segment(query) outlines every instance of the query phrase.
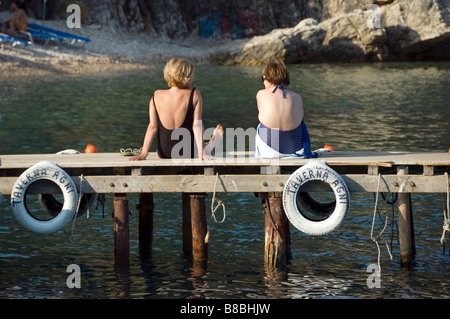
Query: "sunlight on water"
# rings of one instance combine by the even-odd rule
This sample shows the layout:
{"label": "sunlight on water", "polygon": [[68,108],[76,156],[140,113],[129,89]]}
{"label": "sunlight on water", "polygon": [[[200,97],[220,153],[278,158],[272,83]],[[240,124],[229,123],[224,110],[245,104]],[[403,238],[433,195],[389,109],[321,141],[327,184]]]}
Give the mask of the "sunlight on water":
{"label": "sunlight on water", "polygon": [[[151,260],[141,260],[139,256],[137,195],[129,195],[131,268],[123,270],[114,268],[113,243],[112,196],[106,196],[105,208],[95,203],[87,215],[77,219],[62,231],[47,235],[38,235],[27,231],[14,219],[7,195],[1,205],[0,241],[0,298],[133,298],[172,299],[235,298],[239,299],[372,298],[450,298],[450,257],[448,244],[444,248],[440,243],[443,219],[441,194],[417,195],[413,196],[413,207],[417,254],[413,269],[407,271],[398,265],[398,233],[395,207],[380,199],[379,210],[375,215],[373,194],[352,194],[350,212],[343,224],[333,233],[316,237],[308,236],[291,227],[293,260],[287,269],[264,270],[264,216],[261,201],[252,194],[220,194],[227,208],[224,223],[215,222],[209,209],[211,194],[206,198],[210,237],[207,269],[196,268],[182,256],[181,196],[177,194],[155,194],[155,216],[153,254]],[[312,148],[320,148],[326,143],[340,151],[448,151],[450,144],[450,88],[449,63],[340,64],[290,65],[291,88],[302,95]],[[83,151],[87,143],[95,144],[100,152],[118,152],[122,147],[140,148],[148,121],[148,102],[154,90],[166,87],[160,69],[146,71],[86,76],[51,77],[34,80],[0,81],[0,154],[52,153],[71,148]],[[255,94],[261,87],[261,67],[216,67],[202,66],[197,69],[195,85],[201,90],[204,103],[204,125],[210,128],[221,122],[226,128],[249,128],[258,125]],[[369,289],[367,285],[367,265],[376,264],[379,256],[381,262],[382,278],[381,289]],[[69,289],[66,284],[68,274],[66,269],[69,264],[79,264],[82,270],[82,289]],[[385,226],[379,240],[380,251],[371,237],[371,232],[380,233]],[[215,216],[220,220],[223,212],[218,211]]]}

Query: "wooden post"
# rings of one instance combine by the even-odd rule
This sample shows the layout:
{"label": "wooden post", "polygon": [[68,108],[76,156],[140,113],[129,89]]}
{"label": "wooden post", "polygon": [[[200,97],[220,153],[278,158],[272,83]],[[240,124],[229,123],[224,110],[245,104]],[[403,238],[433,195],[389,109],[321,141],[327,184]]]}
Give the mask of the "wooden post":
{"label": "wooden post", "polygon": [[[399,234],[400,256],[400,261],[402,265],[407,266],[411,263],[414,258],[415,247],[414,246],[414,229],[412,219],[411,201],[411,197],[410,193],[406,193],[398,192],[399,212]],[[402,166],[397,168],[397,175],[408,175],[408,167]],[[403,187],[399,184],[399,188]]]}
{"label": "wooden post", "polygon": [[264,193],[259,196],[262,196],[265,214],[265,266],[270,269],[273,268],[282,267],[286,266],[291,257],[290,236],[289,223],[282,204],[282,193]]}
{"label": "wooden post", "polygon": [[192,256],[192,225],[191,216],[190,199],[190,195],[187,193],[182,193],[182,225],[183,247],[183,254],[186,256]]}
{"label": "wooden post", "polygon": [[154,216],[154,210],[153,193],[139,193],[139,203],[137,208],[139,209],[139,243],[140,257],[145,259],[151,257],[152,251],[153,236]]}
{"label": "wooden post", "polygon": [[[269,193],[266,192],[258,194],[263,203],[265,216],[265,246],[264,250],[265,266],[268,270],[282,266],[282,267],[286,266],[291,257],[290,242],[290,237],[289,222],[283,208],[282,199],[282,193]],[[261,175],[266,175],[281,174],[281,167],[277,166],[264,166],[260,168]],[[263,183],[264,186],[267,183]]]}
{"label": "wooden post", "polygon": [[205,241],[207,233],[207,226],[205,206],[205,201],[206,193],[201,193],[199,194],[190,194],[190,205],[192,228],[192,245],[193,257],[195,261],[206,261],[208,258],[208,245],[206,241]]}
{"label": "wooden post", "polygon": [[191,272],[192,277],[200,277],[206,274],[207,268],[207,260],[195,260],[194,258],[193,263],[193,264]]}
{"label": "wooden post", "polygon": [[116,275],[115,294],[115,298],[130,298],[130,292],[131,286],[133,282],[130,278],[130,269],[129,265],[122,265],[118,264],[120,265],[115,265],[114,270]]}
{"label": "wooden post", "polygon": [[129,254],[130,250],[129,239],[129,210],[127,197],[125,193],[115,193],[114,196],[114,246],[115,264],[120,266],[129,265]]}

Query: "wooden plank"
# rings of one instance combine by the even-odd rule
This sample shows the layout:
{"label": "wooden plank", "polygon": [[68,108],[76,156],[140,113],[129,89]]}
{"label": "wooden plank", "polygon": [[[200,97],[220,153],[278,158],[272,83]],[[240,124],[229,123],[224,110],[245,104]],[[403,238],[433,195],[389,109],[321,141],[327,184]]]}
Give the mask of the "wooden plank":
{"label": "wooden plank", "polygon": [[[215,192],[282,192],[289,175],[288,174],[270,175],[248,174],[229,174],[227,175],[157,175],[135,176],[120,175],[102,176],[83,176],[82,189],[84,193],[137,193],[160,192],[185,192],[189,193],[208,192],[213,192],[215,185]],[[351,192],[397,192],[420,193],[446,193],[449,179],[446,175],[427,176],[423,175],[384,175],[380,177],[374,175],[358,174],[341,174]],[[0,193],[10,196],[16,177],[0,177]],[[28,189],[28,193],[54,193],[58,192],[57,186],[41,185],[34,188],[32,184]],[[305,191],[328,191],[328,185],[324,183],[305,183]],[[80,189],[81,176],[72,176],[77,188]],[[378,188],[379,177],[380,179],[380,187]]]}
{"label": "wooden plank", "polygon": [[224,156],[216,155],[215,159],[211,161],[203,161],[196,159],[159,159],[155,153],[151,153],[145,161],[128,161],[128,157],[123,156],[119,153],[85,153],[65,155],[47,154],[2,155],[2,160],[0,170],[7,169],[26,169],[41,161],[47,160],[55,162],[63,168],[115,168],[119,167],[128,168],[155,167],[185,167],[246,166],[301,166],[312,160],[323,160],[327,165],[334,166],[370,166],[389,167],[397,165],[405,165],[450,166],[450,153],[436,152],[414,152],[410,153],[406,152],[334,152],[324,153],[317,159],[288,158],[284,159],[258,159],[253,157],[253,152],[229,152]]}

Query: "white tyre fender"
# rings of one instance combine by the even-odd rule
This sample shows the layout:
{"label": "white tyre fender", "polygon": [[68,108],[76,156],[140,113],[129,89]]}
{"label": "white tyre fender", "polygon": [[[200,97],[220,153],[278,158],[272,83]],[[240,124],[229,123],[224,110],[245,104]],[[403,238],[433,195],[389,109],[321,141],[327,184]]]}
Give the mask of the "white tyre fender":
{"label": "white tyre fender", "polygon": [[[38,198],[43,209],[49,214],[54,217],[58,215],[61,211],[63,207],[63,203],[59,202],[52,194],[38,194]],[[84,193],[81,197],[77,213],[76,218],[83,216],[90,208],[95,200],[97,194],[93,193]]]}
{"label": "white tyre fender", "polygon": [[[55,163],[48,161],[42,161],[24,171],[15,182],[11,192],[11,204],[13,211],[15,217],[20,224],[27,229],[36,233],[46,234],[58,231],[62,229],[74,218],[77,209],[78,195],[76,186],[69,175]],[[34,217],[28,210],[26,204],[26,200],[27,190],[30,185],[39,180],[49,180],[56,184],[60,189],[64,198],[64,204],[59,214],[55,217],[49,220],[40,220]]]}
{"label": "white tyre fender", "polygon": [[335,210],[336,200],[330,202],[324,203],[316,201],[308,192],[298,192],[297,194],[299,203],[306,209],[312,213],[321,216],[328,215]]}
{"label": "white tyre fender", "polygon": [[[342,177],[335,171],[325,164],[325,162],[320,160],[312,160],[293,172],[289,177],[283,189],[283,207],[290,222],[299,230],[310,235],[321,235],[329,233],[336,229],[342,222],[348,213],[350,204],[350,193],[346,184]],[[301,186],[311,181],[321,181],[327,183],[331,188],[335,196],[335,206],[333,211],[328,214],[324,214],[326,217],[319,220],[314,220],[308,217],[298,206],[297,202],[298,192]]]}
{"label": "white tyre fender", "polygon": [[[51,194],[39,194],[38,197],[41,205],[45,211],[49,214],[54,217],[58,215],[61,211],[64,204],[60,202]],[[95,193],[84,193],[81,197],[78,209],[76,216],[77,218],[85,214],[89,209],[93,203],[95,199],[96,195]],[[58,155],[63,155],[80,154],[80,152],[74,149],[66,149],[55,153]]]}

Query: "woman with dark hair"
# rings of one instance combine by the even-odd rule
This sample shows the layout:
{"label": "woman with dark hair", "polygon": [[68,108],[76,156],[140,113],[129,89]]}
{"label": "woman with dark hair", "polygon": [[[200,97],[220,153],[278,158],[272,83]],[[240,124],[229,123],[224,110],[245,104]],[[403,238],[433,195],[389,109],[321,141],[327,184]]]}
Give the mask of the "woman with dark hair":
{"label": "woman with dark hair", "polygon": [[27,16],[23,6],[22,1],[18,0],[14,0],[12,4],[12,8],[14,12],[14,13],[13,17],[4,21],[1,30],[2,33],[6,33],[9,28],[12,35],[10,36],[15,37],[17,31],[26,31],[27,29]]}
{"label": "woman with dark hair", "polygon": [[306,157],[304,158],[317,157],[317,153],[310,151],[310,146],[309,135],[303,120],[304,116],[303,100],[300,95],[292,91],[287,88],[290,83],[290,75],[284,62],[279,59],[271,59],[264,67],[262,73],[262,81],[264,88],[258,91],[256,96],[259,124],[257,128],[255,157],[268,158],[276,158],[289,156]]}

